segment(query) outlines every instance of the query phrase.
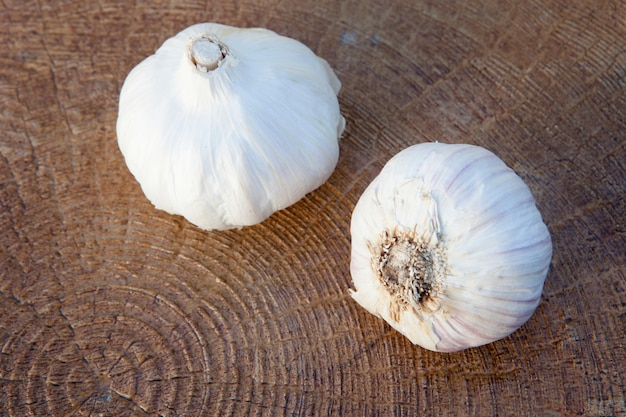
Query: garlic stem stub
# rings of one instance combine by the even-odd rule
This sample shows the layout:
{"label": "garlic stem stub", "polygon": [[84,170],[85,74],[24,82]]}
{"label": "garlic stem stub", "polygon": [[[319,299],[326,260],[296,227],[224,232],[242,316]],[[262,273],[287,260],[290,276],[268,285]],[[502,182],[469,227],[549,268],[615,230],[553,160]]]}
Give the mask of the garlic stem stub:
{"label": "garlic stem stub", "polygon": [[525,323],[537,308],[552,257],[551,238],[528,187],[520,177],[492,152],[477,146],[462,144],[422,143],[405,149],[389,160],[380,173],[367,187],[354,209],[351,222],[352,251],[350,268],[355,290],[351,292],[353,298],[368,311],[382,318],[412,342],[432,351],[452,352],[493,342],[509,335]]}
{"label": "garlic stem stub", "polygon": [[300,42],[261,28],[239,28],[213,23],[201,23],[188,28],[169,39],[154,53],[131,70],[121,89],[117,125],[118,144],[129,169],[140,184],[145,195],[159,209],[185,217],[192,223],[206,230],[238,228],[259,223],[276,211],[288,207],[324,183],[336,168],[339,152],[339,139],[345,126],[337,98],[341,83],[328,64]]}

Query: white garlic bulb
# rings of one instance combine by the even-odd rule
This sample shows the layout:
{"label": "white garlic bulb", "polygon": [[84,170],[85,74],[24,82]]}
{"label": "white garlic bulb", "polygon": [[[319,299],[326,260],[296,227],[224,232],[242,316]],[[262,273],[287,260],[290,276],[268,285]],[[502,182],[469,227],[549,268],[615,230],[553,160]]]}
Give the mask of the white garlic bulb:
{"label": "white garlic bulb", "polygon": [[552,255],[551,238],[526,184],[494,154],[481,147],[461,144],[424,143],[409,147],[392,158],[362,194],[353,212],[351,227],[352,248],[351,273],[355,289],[352,293],[353,298],[370,312],[381,317],[415,344],[434,351],[451,352],[496,341],[512,333],[529,319],[538,305]]}
{"label": "white garlic bulb", "polygon": [[212,23],[204,23],[189,27],[165,42],[155,53],[136,66],[128,75],[121,90],[117,125],[118,143],[129,169],[141,185],[143,192],[156,207],[173,214],[179,214],[203,229],[230,229],[259,223],[276,211],[287,207],[324,183],[335,169],[339,152],[338,140],[346,124],[339,110],[337,95],[341,84],[329,65],[300,42],[261,28],[243,29]]}

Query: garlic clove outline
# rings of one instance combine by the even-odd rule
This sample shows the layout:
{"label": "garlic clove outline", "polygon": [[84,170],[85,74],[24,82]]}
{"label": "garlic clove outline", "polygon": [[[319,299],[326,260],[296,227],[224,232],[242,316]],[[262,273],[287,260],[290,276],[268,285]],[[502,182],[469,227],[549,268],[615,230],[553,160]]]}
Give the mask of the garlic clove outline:
{"label": "garlic clove outline", "polygon": [[478,146],[463,144],[445,144],[436,142],[414,145],[393,156],[365,190],[354,209],[351,222],[352,251],[350,268],[355,290],[351,292],[353,298],[372,314],[379,316],[414,343],[432,351],[451,352],[482,345],[504,338],[524,324],[531,316],[538,305],[552,256],[551,238],[528,187],[520,177],[492,152]]}
{"label": "garlic clove outline", "polygon": [[339,139],[345,127],[345,119],[341,116],[337,96],[342,84],[326,62],[301,43],[263,28],[239,28],[213,23],[201,23],[187,28],[166,41],[158,50],[130,71],[121,89],[117,125],[118,144],[128,167],[140,184],[145,195],[159,209],[182,216],[205,230],[238,228],[259,223],[276,211],[288,207],[324,183],[335,169],[339,152]]}

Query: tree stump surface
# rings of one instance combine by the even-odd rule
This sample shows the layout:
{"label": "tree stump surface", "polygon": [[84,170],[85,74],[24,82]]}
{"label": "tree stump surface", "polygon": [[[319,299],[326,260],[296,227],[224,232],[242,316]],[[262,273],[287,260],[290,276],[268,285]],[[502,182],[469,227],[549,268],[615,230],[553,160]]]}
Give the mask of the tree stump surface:
{"label": "tree stump surface", "polygon": [[[0,5],[0,30],[4,42],[0,58],[0,415],[17,416],[247,416],[462,416],[626,416],[626,202],[626,4],[619,0],[554,0],[507,2],[493,0],[225,1],[96,1],[4,0]],[[204,232],[181,218],[153,209],[127,168],[118,147],[115,128],[120,87],[129,71],[170,37],[189,25],[207,21],[245,27],[262,26],[303,42],[331,64],[344,85],[338,99],[347,122],[336,171],[322,187],[258,225],[234,231]],[[521,329],[499,342],[451,354],[434,353],[416,346],[350,299],[350,214],[362,192],[390,157],[413,143],[434,141],[477,144],[494,151],[528,183],[552,235],[555,254],[536,314]]]}

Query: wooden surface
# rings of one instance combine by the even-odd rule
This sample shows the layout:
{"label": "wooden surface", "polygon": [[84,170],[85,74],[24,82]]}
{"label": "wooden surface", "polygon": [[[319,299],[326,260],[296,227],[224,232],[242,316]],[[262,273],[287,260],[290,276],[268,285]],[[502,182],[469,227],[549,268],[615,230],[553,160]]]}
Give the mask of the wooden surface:
{"label": "wooden surface", "polygon": [[[31,416],[261,415],[266,416],[497,416],[625,416],[626,358],[626,204],[626,4],[621,0],[461,1],[448,0],[260,1],[95,1],[5,0],[0,5],[0,265],[0,415]],[[329,61],[344,84],[339,100],[347,123],[337,170],[324,186],[262,224],[239,231],[205,233],[182,219],[154,210],[127,169],[115,139],[118,93],[129,70],[168,38],[190,24],[211,20],[237,26],[262,26],[302,41]],[[438,354],[418,348],[349,298],[350,215],[362,191],[392,155],[411,144],[429,140],[476,143],[495,152],[527,181],[554,239],[554,257],[540,306],[527,325],[503,341],[453,354]]]}

